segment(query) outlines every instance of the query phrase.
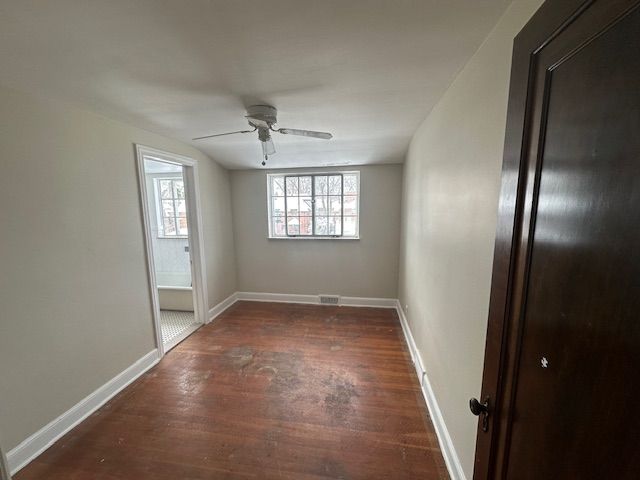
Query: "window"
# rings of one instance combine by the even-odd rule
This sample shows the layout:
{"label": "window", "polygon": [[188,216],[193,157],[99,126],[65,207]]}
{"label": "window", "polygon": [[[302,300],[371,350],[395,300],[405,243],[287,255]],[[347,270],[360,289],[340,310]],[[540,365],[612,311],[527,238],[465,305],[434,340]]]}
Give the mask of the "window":
{"label": "window", "polygon": [[268,175],[269,226],[269,238],[359,238],[359,172],[342,172],[340,173],[331,173],[296,175],[276,174]]}
{"label": "window", "polygon": [[172,178],[155,178],[155,196],[157,201],[158,237],[188,237],[188,230],[184,182],[181,177],[176,177]]}

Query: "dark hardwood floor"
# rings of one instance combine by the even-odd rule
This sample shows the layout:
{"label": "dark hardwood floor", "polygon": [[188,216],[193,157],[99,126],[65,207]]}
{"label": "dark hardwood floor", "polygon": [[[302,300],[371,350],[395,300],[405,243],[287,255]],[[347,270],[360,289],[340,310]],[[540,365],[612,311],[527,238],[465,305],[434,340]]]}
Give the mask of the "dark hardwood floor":
{"label": "dark hardwood floor", "polygon": [[250,302],[238,302],[211,324],[203,327],[164,357],[161,362],[46,451],[15,476],[15,480],[144,479],[448,479],[438,443],[425,406],[395,312],[390,309],[339,307]]}

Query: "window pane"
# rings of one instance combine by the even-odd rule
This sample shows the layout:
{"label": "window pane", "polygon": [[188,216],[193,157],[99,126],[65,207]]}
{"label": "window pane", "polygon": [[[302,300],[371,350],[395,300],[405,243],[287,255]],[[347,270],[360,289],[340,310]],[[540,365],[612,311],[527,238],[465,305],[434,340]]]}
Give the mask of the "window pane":
{"label": "window pane", "polygon": [[311,197],[300,197],[299,200],[299,205],[300,215],[303,216],[311,216],[312,214],[312,201]]}
{"label": "window pane", "polygon": [[159,181],[161,197],[164,198],[171,199],[173,194],[172,189],[172,184],[171,180],[161,180]]}
{"label": "window pane", "polygon": [[174,216],[174,208],[173,201],[171,200],[163,200],[162,203],[162,216],[165,217],[169,217]]}
{"label": "window pane", "polygon": [[353,174],[346,174],[343,176],[344,188],[344,195],[354,194],[358,194],[358,182],[357,175]]}
{"label": "window pane", "polygon": [[274,236],[286,236],[285,228],[284,217],[279,217],[281,218],[274,218],[273,221],[273,228],[272,232]]}
{"label": "window pane", "polygon": [[[298,236],[335,236],[356,237],[358,233],[359,199],[359,177],[357,173],[313,175],[269,176],[271,224],[271,235],[275,237]],[[178,200],[175,205],[177,216]]]}
{"label": "window pane", "polygon": [[287,197],[287,215],[290,216],[297,216],[299,213],[299,206],[298,201],[299,197]]}
{"label": "window pane", "polygon": [[350,236],[352,237],[356,235],[357,222],[357,218],[353,216],[345,216],[343,219],[344,236]]}
{"label": "window pane", "polygon": [[340,195],[342,190],[342,177],[340,176],[330,176],[328,177],[329,183],[329,191],[328,193],[332,195]]}
{"label": "window pane", "polygon": [[329,235],[341,235],[341,217],[329,217],[328,222],[328,229],[327,231]]}
{"label": "window pane", "polygon": [[318,235],[326,235],[327,233],[327,218],[325,217],[316,217],[315,230],[315,234]]}
{"label": "window pane", "polygon": [[173,182],[174,189],[174,193],[173,193],[175,198],[185,198],[184,189],[184,184],[182,180],[177,180]]}
{"label": "window pane", "polygon": [[315,196],[315,216],[324,216],[328,215],[329,207],[329,201],[327,196]]}
{"label": "window pane", "polygon": [[299,195],[311,195],[311,189],[312,191],[311,184],[312,186],[311,179],[312,177],[299,177]]}
{"label": "window pane", "polygon": [[173,218],[164,218],[163,221],[163,233],[165,236],[169,236],[176,235],[176,230],[175,219]]}
{"label": "window pane", "polygon": [[182,235],[187,236],[188,234],[187,218],[178,218],[178,235]]}
{"label": "window pane", "polygon": [[175,203],[176,212],[176,216],[181,217],[186,217],[186,205],[185,200],[176,200]]}
{"label": "window pane", "polygon": [[330,215],[341,215],[342,213],[342,207],[341,205],[342,201],[341,197],[337,196],[332,196],[334,197],[329,197],[330,207]]}
{"label": "window pane", "polygon": [[300,223],[299,219],[297,217],[293,217],[288,219],[287,228],[287,234],[290,235],[298,235],[300,231],[299,227]]}
{"label": "window pane", "polygon": [[310,217],[301,217],[299,218],[300,224],[300,235],[311,235],[312,233],[312,218]]}
{"label": "window pane", "polygon": [[287,196],[294,196],[298,195],[298,178],[296,177],[286,177],[286,192]]}
{"label": "window pane", "polygon": [[272,183],[271,192],[272,196],[284,196],[284,177],[280,176],[276,177],[271,177]]}
{"label": "window pane", "polygon": [[285,214],[285,201],[284,197],[272,197],[272,208],[271,212],[274,217],[280,216],[284,216]]}
{"label": "window pane", "polygon": [[316,196],[321,195],[326,195],[328,192],[328,184],[327,186],[328,181],[326,176],[316,176],[315,179],[315,194]]}
{"label": "window pane", "polygon": [[344,215],[352,215],[354,216],[358,214],[357,210],[358,204],[356,196],[345,196],[343,201]]}

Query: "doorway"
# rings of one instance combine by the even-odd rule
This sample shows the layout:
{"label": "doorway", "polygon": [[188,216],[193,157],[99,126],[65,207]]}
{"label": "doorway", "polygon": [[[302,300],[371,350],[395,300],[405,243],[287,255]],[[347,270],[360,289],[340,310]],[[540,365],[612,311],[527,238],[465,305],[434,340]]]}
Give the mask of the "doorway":
{"label": "doorway", "polygon": [[138,172],[154,319],[157,346],[162,356],[207,322],[207,310],[205,298],[204,259],[200,248],[202,244],[197,183],[197,163],[191,159],[142,146],[137,146]]}

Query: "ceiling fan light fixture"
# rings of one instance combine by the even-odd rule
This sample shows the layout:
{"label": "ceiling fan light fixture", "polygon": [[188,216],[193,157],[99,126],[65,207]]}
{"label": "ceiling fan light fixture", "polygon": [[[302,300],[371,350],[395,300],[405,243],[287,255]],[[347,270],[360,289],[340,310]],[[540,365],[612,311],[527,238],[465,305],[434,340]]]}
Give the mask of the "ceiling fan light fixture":
{"label": "ceiling fan light fixture", "polygon": [[258,128],[258,135],[261,145],[264,159],[262,162],[262,166],[265,166],[269,155],[272,155],[276,153],[275,147],[271,138],[270,132],[268,128]]}
{"label": "ceiling fan light fixture", "polygon": [[272,155],[276,153],[275,147],[273,141],[270,139],[266,141],[262,141],[261,143],[263,154],[265,157],[269,155]]}
{"label": "ceiling fan light fixture", "polygon": [[274,126],[277,122],[277,109],[269,105],[252,105],[247,108],[247,113],[245,117],[253,130],[246,130],[209,135],[195,138],[192,140],[200,140],[239,133],[249,133],[258,131],[258,135],[261,145],[264,158],[261,165],[265,166],[268,156],[276,153],[275,149],[271,136],[272,131],[282,134],[324,139],[332,139],[332,134],[325,132],[311,131],[307,130],[283,128],[276,129]]}

